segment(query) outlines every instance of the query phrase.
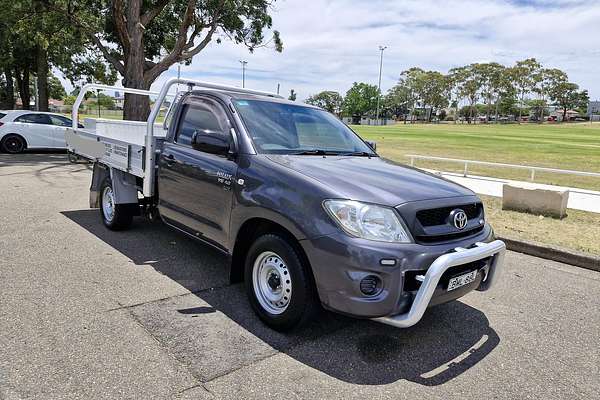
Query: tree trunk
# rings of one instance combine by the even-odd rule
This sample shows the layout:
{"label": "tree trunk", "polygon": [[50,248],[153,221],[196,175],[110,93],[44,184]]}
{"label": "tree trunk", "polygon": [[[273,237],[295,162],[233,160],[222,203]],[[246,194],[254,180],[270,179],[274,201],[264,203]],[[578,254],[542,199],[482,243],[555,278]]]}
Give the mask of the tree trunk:
{"label": "tree trunk", "polygon": [[49,107],[48,96],[48,69],[47,50],[40,46],[38,46],[36,59],[37,63],[37,78],[38,102],[37,107],[38,111],[48,111]]}
{"label": "tree trunk", "polygon": [[522,108],[524,97],[524,92],[522,92],[521,95],[519,106],[519,116],[518,121],[519,125],[521,123],[522,115]]}
{"label": "tree trunk", "polygon": [[[145,121],[148,119],[150,112],[150,99],[146,96],[125,93],[125,96],[123,110],[123,120],[141,121]],[[124,82],[124,87],[131,88],[148,90],[149,86],[141,85],[135,85],[126,80]]]}
{"label": "tree trunk", "polygon": [[495,124],[499,123],[498,122],[499,112],[499,102],[501,101],[501,97],[499,97],[496,99],[495,112]]}
{"label": "tree trunk", "polygon": [[468,122],[470,124],[475,122],[474,120],[473,103],[471,103],[469,111],[469,115]]}
{"label": "tree trunk", "polygon": [[[126,17],[127,30],[130,40],[125,52],[123,82],[124,86],[128,88],[148,90],[155,78],[146,80],[144,74],[145,58],[143,34],[143,30],[140,26],[140,16],[142,0],[131,0],[127,7],[127,19]],[[148,96],[131,94],[126,93],[124,101],[123,118],[127,120],[140,121],[146,121],[150,113],[150,100]]]}
{"label": "tree trunk", "polygon": [[12,70],[8,67],[5,67],[4,72],[6,83],[6,88],[5,95],[6,97],[1,108],[11,110],[15,108],[15,104],[14,87]]}
{"label": "tree trunk", "polygon": [[567,113],[567,106],[565,106],[567,105],[563,106],[563,115],[562,122],[565,122]]}
{"label": "tree trunk", "polygon": [[21,71],[17,70],[15,75],[18,87],[19,93],[22,103],[22,109],[26,110],[30,110],[30,105],[31,95],[29,85],[29,68],[27,67]]}

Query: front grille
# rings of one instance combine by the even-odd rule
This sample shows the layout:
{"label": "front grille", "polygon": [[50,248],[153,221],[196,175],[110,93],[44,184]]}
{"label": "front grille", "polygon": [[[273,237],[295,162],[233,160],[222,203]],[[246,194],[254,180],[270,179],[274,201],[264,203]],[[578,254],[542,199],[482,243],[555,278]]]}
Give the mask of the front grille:
{"label": "front grille", "polygon": [[475,204],[459,205],[460,206],[445,207],[418,211],[416,215],[419,222],[423,227],[435,226],[438,225],[443,225],[447,223],[447,219],[452,211],[458,208],[462,209],[467,215],[468,219],[473,219],[481,216],[482,208],[482,203],[473,203]]}
{"label": "front grille", "polygon": [[418,242],[427,243],[433,243],[454,240],[473,235],[482,231],[484,227],[483,225],[473,229],[460,231],[456,232],[437,235],[417,235],[416,238]]}

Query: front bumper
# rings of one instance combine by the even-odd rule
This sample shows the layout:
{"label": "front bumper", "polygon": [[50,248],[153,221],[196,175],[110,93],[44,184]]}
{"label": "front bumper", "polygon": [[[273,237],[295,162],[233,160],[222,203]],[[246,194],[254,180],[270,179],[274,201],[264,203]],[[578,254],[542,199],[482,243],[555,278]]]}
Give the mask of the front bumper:
{"label": "front bumper", "polygon": [[490,243],[476,243],[474,247],[469,249],[461,248],[456,248],[455,252],[442,255],[435,260],[429,268],[408,312],[392,316],[373,318],[373,320],[379,322],[401,328],[404,328],[412,326],[419,322],[430,303],[433,294],[442,276],[449,268],[489,258],[490,260],[487,274],[477,289],[483,291],[488,290],[498,278],[502,269],[506,247],[504,242],[497,240]]}
{"label": "front bumper", "polygon": [[[477,243],[490,243],[494,241],[493,231],[487,223],[483,231],[472,237],[454,241],[432,245],[384,243],[351,237],[343,232],[299,241],[310,263],[321,303],[327,309],[354,317],[370,319],[400,315],[409,312],[422,282],[415,282],[416,275],[425,275],[434,263],[442,256],[455,253],[457,248],[471,249]],[[429,302],[430,306],[452,300],[478,288],[488,275],[490,260],[482,258],[482,262],[453,268],[443,276]],[[449,293],[444,289],[448,278],[466,269],[478,269],[477,281]],[[367,275],[374,275],[381,279],[382,285],[381,291],[377,295],[367,296],[361,292],[360,283]],[[383,260],[395,260],[394,265],[384,265]]]}

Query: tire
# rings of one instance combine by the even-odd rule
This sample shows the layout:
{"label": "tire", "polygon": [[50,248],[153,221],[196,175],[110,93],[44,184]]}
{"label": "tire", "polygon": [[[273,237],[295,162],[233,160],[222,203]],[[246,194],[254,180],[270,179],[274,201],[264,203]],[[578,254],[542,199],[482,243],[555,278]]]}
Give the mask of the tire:
{"label": "tire", "polygon": [[132,222],[134,213],[133,207],[138,205],[126,204],[115,204],[114,193],[111,180],[107,177],[102,183],[100,193],[100,213],[102,221],[107,228],[111,230],[124,230],[129,228]]}
{"label": "tire", "polygon": [[79,161],[79,157],[77,155],[70,152],[68,152],[68,161],[73,164],[78,162]]}
{"label": "tire", "polygon": [[305,324],[315,317],[320,309],[320,305],[309,266],[304,262],[298,252],[290,242],[282,236],[275,234],[267,234],[257,238],[248,251],[245,264],[245,285],[250,304],[261,320],[270,327],[279,331],[287,331]]}
{"label": "tire", "polygon": [[11,154],[17,154],[22,152],[26,149],[27,145],[25,140],[21,136],[14,134],[9,134],[3,138],[0,148],[5,152]]}

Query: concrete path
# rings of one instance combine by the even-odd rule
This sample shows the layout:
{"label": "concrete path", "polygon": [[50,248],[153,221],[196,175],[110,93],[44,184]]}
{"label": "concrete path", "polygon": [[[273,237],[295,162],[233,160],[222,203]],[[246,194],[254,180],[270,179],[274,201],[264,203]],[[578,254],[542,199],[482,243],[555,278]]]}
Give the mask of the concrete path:
{"label": "concrete path", "polygon": [[465,177],[462,174],[436,171],[435,170],[425,169],[429,172],[439,174],[445,178],[465,186],[479,194],[502,197],[502,188],[504,184],[511,184],[524,187],[539,189],[562,191],[569,190],[569,195],[568,208],[599,213],[600,213],[600,192],[590,190],[575,188],[520,181],[498,178],[469,175]]}

